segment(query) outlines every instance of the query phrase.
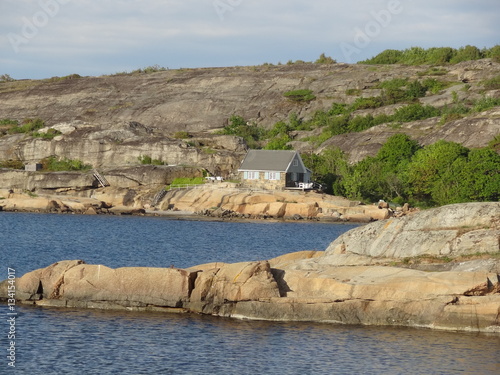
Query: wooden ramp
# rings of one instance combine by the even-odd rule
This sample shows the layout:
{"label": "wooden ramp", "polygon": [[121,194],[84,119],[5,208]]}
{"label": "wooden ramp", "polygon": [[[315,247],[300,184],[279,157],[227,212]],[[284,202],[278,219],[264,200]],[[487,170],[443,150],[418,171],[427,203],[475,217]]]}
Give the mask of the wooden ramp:
{"label": "wooden ramp", "polygon": [[95,169],[91,172],[93,172],[93,176],[95,177],[99,184],[100,185],[103,187],[110,186],[109,182],[96,170]]}
{"label": "wooden ramp", "polygon": [[167,190],[163,189],[162,189],[155,195],[151,203],[151,207],[152,205],[153,207],[160,203],[163,198],[164,198],[167,193]]}

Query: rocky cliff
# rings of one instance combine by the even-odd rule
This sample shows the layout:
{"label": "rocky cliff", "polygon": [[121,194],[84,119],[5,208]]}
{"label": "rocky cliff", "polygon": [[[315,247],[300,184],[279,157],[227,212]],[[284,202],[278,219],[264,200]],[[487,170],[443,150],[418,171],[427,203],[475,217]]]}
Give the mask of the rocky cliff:
{"label": "rocky cliff", "polygon": [[[89,265],[80,260],[59,262],[46,268],[33,271],[16,280],[16,298],[25,303],[47,306],[75,307],[148,311],[182,311],[237,318],[283,321],[314,321],[349,324],[405,326],[495,333],[500,335],[500,282],[499,239],[500,203],[495,203],[453,205],[418,213],[404,218],[383,221],[353,230],[340,237],[324,252],[305,251],[285,255],[266,261],[229,264],[217,263],[195,266],[188,269],[132,268],[111,269],[102,265]],[[421,271],[419,263],[412,270],[404,260],[409,253],[433,258],[437,254],[447,254],[447,259],[434,258],[434,270]],[[7,299],[7,280],[0,285],[0,298]],[[411,231],[412,240],[401,235],[401,226]],[[474,236],[466,236],[477,230],[483,231],[481,237],[471,241]],[[418,238],[423,244],[433,243],[431,247],[418,247],[413,250]],[[380,244],[385,259],[367,248],[379,248]],[[442,241],[435,242],[436,235],[432,230],[443,232]],[[458,247],[450,245],[460,243]]]}
{"label": "rocky cliff", "polygon": [[[234,114],[265,128],[270,128],[278,121],[287,119],[292,112],[305,119],[312,117],[317,110],[328,111],[334,102],[350,104],[360,97],[380,96],[379,83],[396,78],[414,80],[437,78],[449,87],[436,93],[428,93],[420,102],[440,107],[458,101],[465,102],[485,96],[498,97],[498,90],[485,91],[481,81],[497,76],[500,72],[500,64],[487,59],[442,67],[418,66],[370,66],[358,64],[299,64],[291,65],[171,70],[149,73],[93,77],[74,76],[36,81],[29,80],[0,83],[0,119],[42,118],[48,126],[62,133],[53,139],[34,138],[24,134],[5,135],[0,138],[0,161],[12,159],[35,163],[45,157],[52,155],[81,160],[98,168],[136,164],[139,156],[146,155],[170,164],[191,165],[208,169],[215,174],[232,172],[246,151],[239,138],[215,136],[212,132],[228,124],[229,118]],[[477,113],[441,126],[436,118],[402,125],[399,129],[388,123],[359,133],[335,136],[318,146],[302,139],[315,135],[314,131],[297,134],[292,145],[299,150],[318,152],[329,145],[339,145],[355,162],[368,155],[374,155],[383,142],[395,132],[406,132],[424,145],[443,139],[462,143],[468,147],[483,147],[499,133],[498,109],[483,113]],[[298,103],[288,99],[282,94],[295,89],[310,89],[316,97],[314,101]],[[356,114],[393,113],[402,103],[371,110],[359,110]],[[179,137],[178,132],[191,133],[193,139]]]}
{"label": "rocky cliff", "polygon": [[[162,177],[162,169],[140,165],[144,157],[163,165],[169,176],[182,177],[200,175],[202,169],[214,175],[231,176],[240,164],[248,146],[241,137],[217,134],[228,122],[231,115],[239,115],[252,124],[268,129],[278,121],[285,120],[294,112],[301,119],[309,119],[319,110],[328,111],[334,103],[351,104],[361,98],[376,97],[381,95],[380,84],[394,79],[411,80],[439,79],[444,88],[418,99],[421,103],[441,107],[454,103],[468,103],[482,97],[497,98],[500,90],[485,88],[483,81],[500,75],[500,64],[488,59],[438,67],[425,66],[338,64],[293,64],[289,65],[175,70],[96,77],[68,76],[36,81],[26,80],[0,83],[0,119],[42,118],[47,126],[37,131],[37,137],[30,132],[13,134],[8,124],[0,124],[0,162],[37,163],[52,156],[79,160],[96,168],[109,180],[111,187],[101,188],[91,173],[56,173],[24,172],[0,169],[1,208],[8,210],[42,210],[70,206],[50,203],[53,196],[95,198],[84,203],[83,213],[91,206],[95,208],[124,205],[134,209],[147,209],[155,194],[173,179]],[[441,139],[461,143],[470,148],[486,146],[500,132],[499,109],[495,107],[486,111],[470,113],[464,117],[441,124],[439,117],[400,124],[382,124],[364,131],[334,136],[319,144],[306,139],[320,135],[321,129],[294,132],[290,144],[299,151],[318,153],[332,145],[340,147],[355,162],[374,154],[393,133],[405,132],[425,146]],[[280,217],[298,215],[304,217],[346,217],[346,212],[316,201],[299,201],[294,197],[270,198],[261,194],[259,205],[248,201],[245,194],[227,193],[214,198],[200,197],[197,192],[177,192],[164,199],[162,207],[194,212],[207,211],[232,212],[242,215]],[[283,96],[288,90],[311,89],[316,99],[298,103]],[[353,115],[391,114],[404,104],[400,103],[373,109],[358,109]],[[387,217],[383,210],[365,215],[366,207],[360,207],[358,212],[350,211],[351,218],[359,214],[361,220]],[[51,129],[53,137],[43,137]]]}

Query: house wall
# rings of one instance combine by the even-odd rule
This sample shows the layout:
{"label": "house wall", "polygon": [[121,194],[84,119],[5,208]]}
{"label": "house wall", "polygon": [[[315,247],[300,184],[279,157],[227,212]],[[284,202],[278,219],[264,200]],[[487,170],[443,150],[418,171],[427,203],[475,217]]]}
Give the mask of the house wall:
{"label": "house wall", "polygon": [[251,173],[249,172],[240,172],[239,175],[241,181],[244,186],[253,188],[257,189],[268,190],[273,190],[284,189],[286,182],[286,173],[282,172],[273,172],[279,175],[279,179],[275,180],[269,179],[268,172],[257,171],[253,171],[252,173],[258,173],[258,179],[249,179],[247,173]]}
{"label": "house wall", "polygon": [[288,169],[288,172],[303,173],[304,173],[305,169],[305,167],[302,162],[300,158],[297,153],[292,161]]}

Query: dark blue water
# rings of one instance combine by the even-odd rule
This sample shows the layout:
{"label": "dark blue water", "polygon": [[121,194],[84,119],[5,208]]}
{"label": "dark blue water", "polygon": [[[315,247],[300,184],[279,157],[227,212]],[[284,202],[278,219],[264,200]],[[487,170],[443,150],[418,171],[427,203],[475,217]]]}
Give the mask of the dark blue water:
{"label": "dark blue water", "polygon": [[102,264],[112,268],[131,266],[169,267],[173,263],[176,267],[184,268],[211,262],[238,262],[269,259],[289,252],[301,250],[324,250],[332,240],[356,225],[339,225],[312,223],[222,222],[208,221],[185,221],[154,217],[113,216],[57,215],[0,213],[0,242],[2,249],[0,256],[0,265],[14,267],[19,275],[32,270],[44,267],[61,260],[81,259],[90,264]]}
{"label": "dark blue water", "polygon": [[[332,325],[326,324],[241,321],[203,316],[47,308],[15,306],[19,314],[16,324],[16,369],[9,368],[5,354],[0,355],[0,374],[317,374],[500,374],[500,336],[422,330]],[[170,266],[185,267],[215,261],[235,262],[271,258],[287,252],[310,249],[323,250],[335,237],[354,226],[302,223],[240,223],[184,221],[137,217],[41,215],[0,213],[0,280],[7,277],[7,267],[14,267],[18,275],[63,259],[83,259],[89,263],[100,263],[111,267],[132,266]],[[8,346],[7,306],[0,304],[0,350],[6,354]]]}

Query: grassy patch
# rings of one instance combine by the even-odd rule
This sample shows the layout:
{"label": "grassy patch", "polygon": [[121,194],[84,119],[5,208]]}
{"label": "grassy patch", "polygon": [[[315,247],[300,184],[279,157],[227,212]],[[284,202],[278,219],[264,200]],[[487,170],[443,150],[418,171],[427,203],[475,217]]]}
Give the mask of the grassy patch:
{"label": "grassy patch", "polygon": [[83,78],[78,74],[71,74],[71,75],[60,77],[57,76],[42,80],[44,81],[42,82],[50,83],[54,83],[63,81],[67,80],[78,79]]}
{"label": "grassy patch", "polygon": [[425,71],[417,73],[418,76],[440,76],[445,75],[449,72],[444,68],[440,67],[433,67]]}
{"label": "grassy patch", "polygon": [[77,159],[60,158],[55,156],[50,157],[46,158],[41,161],[42,165],[42,169],[45,171],[83,171],[88,170],[92,168],[92,166],[84,163]]}
{"label": "grassy patch", "polygon": [[7,160],[5,161],[0,161],[0,168],[17,169],[24,169],[24,163],[20,160]]}
{"label": "grassy patch", "polygon": [[166,187],[166,190],[169,190],[173,188],[179,187],[183,187],[191,185],[200,185],[205,183],[205,179],[202,177],[194,177],[192,178],[185,177],[181,178],[175,178],[170,185]]}
{"label": "grassy patch", "polygon": [[498,75],[490,79],[482,81],[481,83],[485,90],[496,90],[500,89],[500,75]]}
{"label": "grassy patch", "polygon": [[139,162],[144,165],[167,165],[167,163],[162,161],[158,159],[153,159],[149,156],[146,155],[142,155],[138,157]]}
{"label": "grassy patch", "polygon": [[44,121],[38,118],[34,119],[29,118],[27,119],[23,120],[21,124],[16,125],[10,128],[8,132],[10,134],[15,134],[26,133],[35,132],[35,131],[44,127]]}
{"label": "grassy patch", "polygon": [[358,89],[347,89],[345,93],[347,94],[345,95],[352,96],[357,96],[361,95],[362,90]]}
{"label": "grassy patch", "polygon": [[302,90],[295,90],[289,91],[285,93],[284,94],[285,97],[295,102],[308,102],[313,100],[317,97],[313,94],[312,90],[304,89],[300,89]]}
{"label": "grassy patch", "polygon": [[185,131],[179,131],[175,133],[174,132],[173,138],[178,139],[188,139],[192,137],[192,136],[189,132]]}
{"label": "grassy patch", "polygon": [[33,132],[31,135],[36,138],[49,139],[49,140],[54,138],[57,136],[62,134],[61,132],[55,129],[51,128],[50,128],[45,132]]}

